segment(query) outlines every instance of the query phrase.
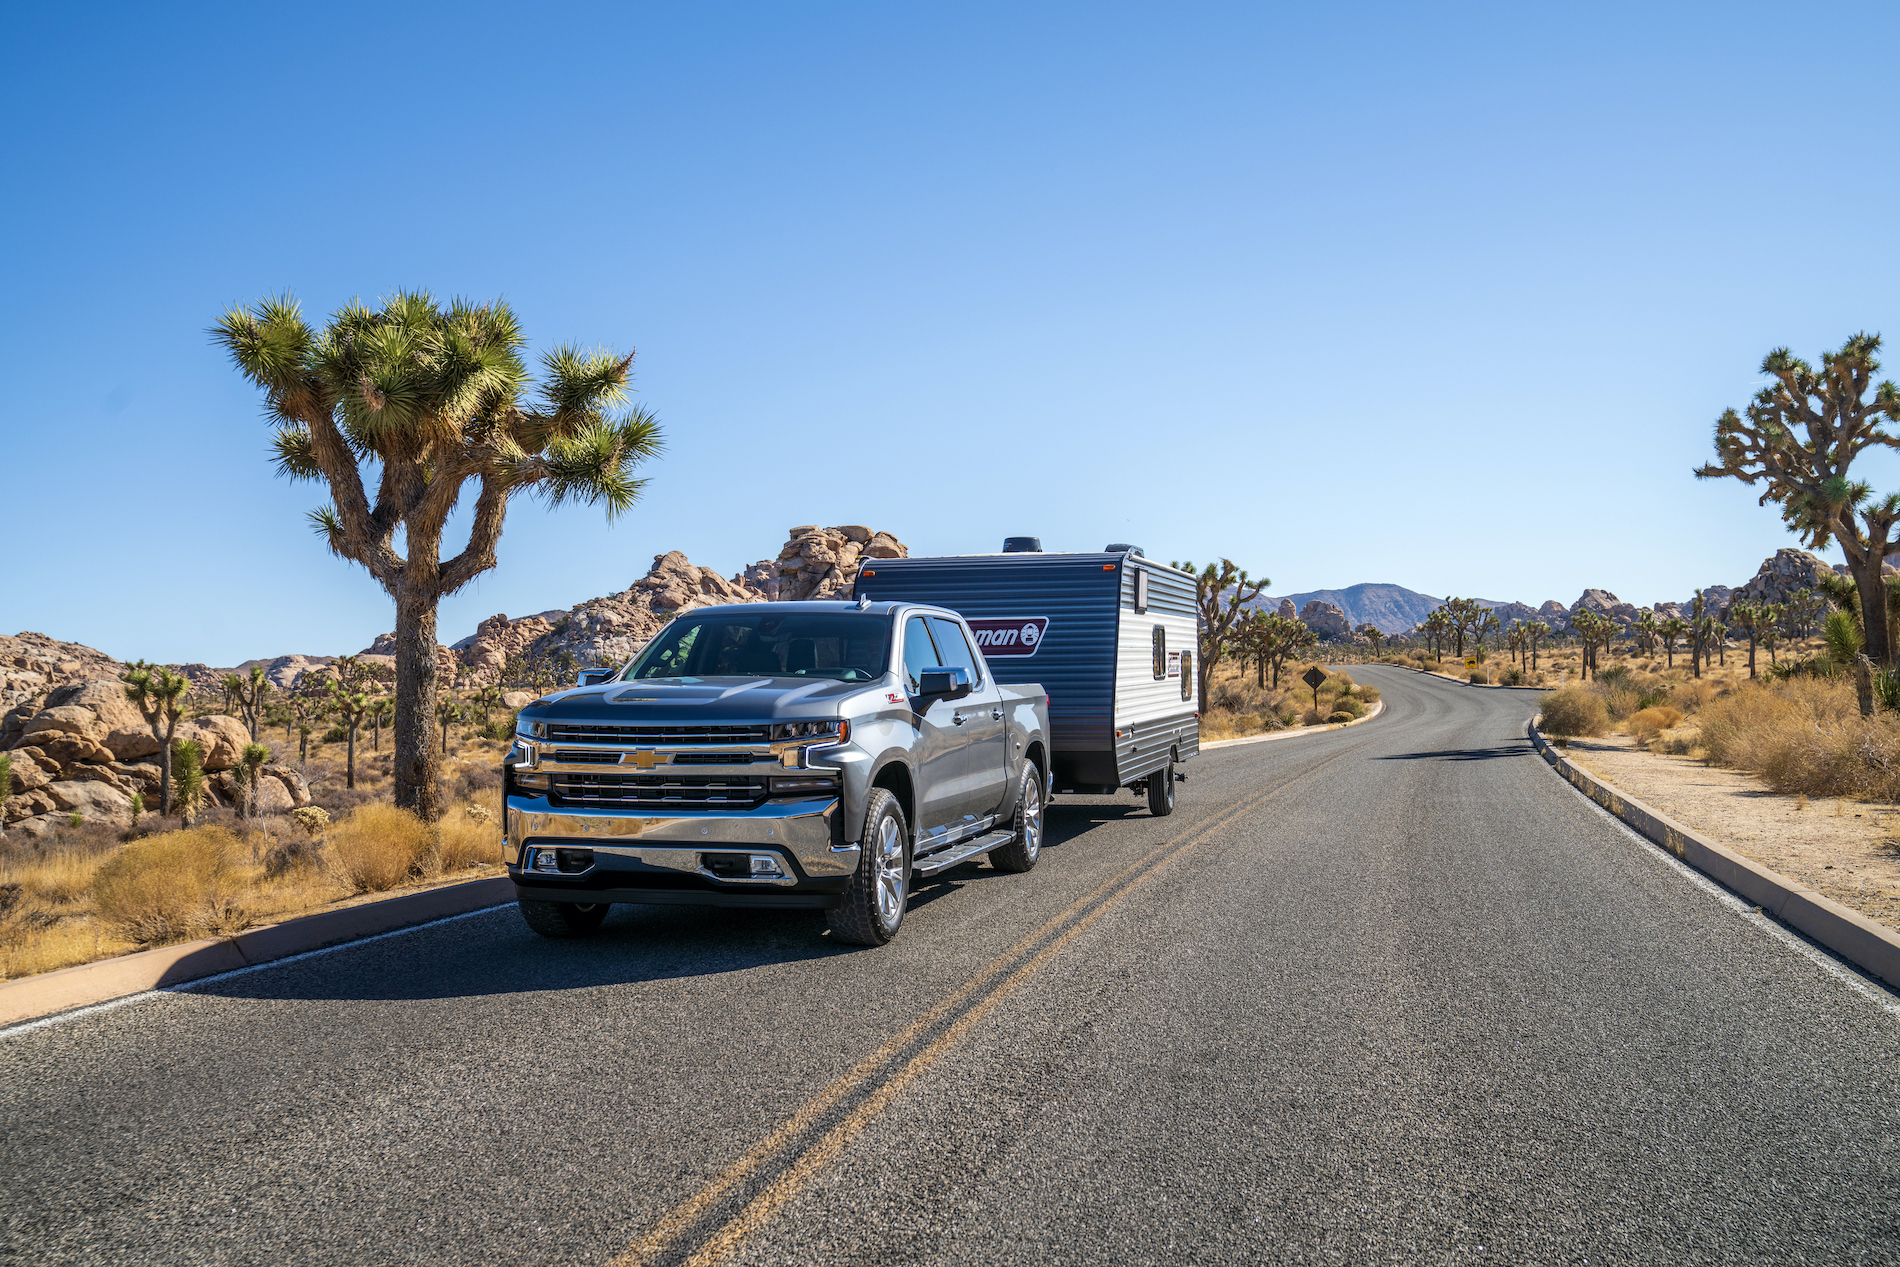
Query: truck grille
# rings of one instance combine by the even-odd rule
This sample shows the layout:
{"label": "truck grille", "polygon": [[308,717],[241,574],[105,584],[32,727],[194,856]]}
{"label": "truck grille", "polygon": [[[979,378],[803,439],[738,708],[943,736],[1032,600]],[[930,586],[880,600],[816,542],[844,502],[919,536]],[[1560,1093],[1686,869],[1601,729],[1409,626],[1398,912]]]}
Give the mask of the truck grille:
{"label": "truck grille", "polygon": [[770,724],[708,726],[616,725],[549,722],[545,737],[550,742],[656,744],[704,743],[739,744],[764,744],[770,742]]}
{"label": "truck grille", "polygon": [[556,804],[678,810],[699,808],[752,809],[764,803],[768,790],[764,778],[724,776],[687,776],[652,774],[588,773],[560,773],[554,777],[552,798]]}

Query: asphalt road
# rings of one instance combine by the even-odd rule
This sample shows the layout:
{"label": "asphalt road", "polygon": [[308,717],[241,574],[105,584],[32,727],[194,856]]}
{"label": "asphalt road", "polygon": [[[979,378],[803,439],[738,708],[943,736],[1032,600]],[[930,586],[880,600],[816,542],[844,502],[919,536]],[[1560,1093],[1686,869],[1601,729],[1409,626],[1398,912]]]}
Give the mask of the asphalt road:
{"label": "asphalt road", "polygon": [[1020,877],[968,865],[919,890],[899,942],[876,952],[830,945],[820,916],[619,907],[597,941],[548,944],[505,908],[0,1037],[0,1259],[30,1263],[895,1262],[1900,1262],[1900,1008],[1624,831],[1544,768],[1522,736],[1534,696],[1373,669],[1387,712],[1363,727],[1210,753],[1192,762],[1176,815],[1155,820],[1130,797],[1058,800],[1042,865]]}

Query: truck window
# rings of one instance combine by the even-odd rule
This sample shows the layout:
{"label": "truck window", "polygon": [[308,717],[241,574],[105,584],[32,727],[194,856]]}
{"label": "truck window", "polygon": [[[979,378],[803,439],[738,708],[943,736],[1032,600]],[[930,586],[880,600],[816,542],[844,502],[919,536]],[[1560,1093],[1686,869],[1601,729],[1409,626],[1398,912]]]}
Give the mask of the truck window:
{"label": "truck window", "polygon": [[1164,626],[1156,625],[1152,631],[1153,662],[1152,667],[1153,678],[1159,682],[1167,677],[1168,658],[1166,642],[1166,632]]}
{"label": "truck window", "polygon": [[914,695],[920,688],[920,673],[925,670],[942,667],[923,617],[914,615],[906,621],[904,641],[904,659],[908,691]]}
{"label": "truck window", "polygon": [[981,685],[983,678],[974,655],[958,623],[946,618],[933,616],[929,618],[933,633],[944,667],[960,667],[965,669],[972,687]]}
{"label": "truck window", "polygon": [[853,614],[809,613],[776,614],[731,613],[697,619],[684,615],[667,624],[624,676],[627,680],[692,677],[755,677],[778,676],[817,677],[850,682],[869,681],[884,675],[888,663],[889,623],[885,617]]}

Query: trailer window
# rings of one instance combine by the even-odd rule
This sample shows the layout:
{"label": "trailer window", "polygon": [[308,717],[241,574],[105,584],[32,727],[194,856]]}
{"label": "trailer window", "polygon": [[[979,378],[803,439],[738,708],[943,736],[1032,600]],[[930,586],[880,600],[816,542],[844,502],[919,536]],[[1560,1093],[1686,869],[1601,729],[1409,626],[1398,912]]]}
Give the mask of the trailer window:
{"label": "trailer window", "polygon": [[1135,569],[1134,600],[1135,611],[1139,614],[1146,614],[1149,604],[1149,572],[1145,569]]}
{"label": "trailer window", "polygon": [[914,615],[906,621],[904,637],[904,659],[908,691],[914,695],[920,690],[920,675],[923,670],[942,667],[923,617]]}
{"label": "trailer window", "polygon": [[1192,672],[1192,653],[1184,649],[1180,657],[1181,689],[1181,696],[1184,701],[1193,699],[1195,684]]}
{"label": "trailer window", "polygon": [[981,685],[983,677],[967,640],[957,622],[941,617],[929,617],[939,654],[945,667],[963,667],[973,688]]}
{"label": "trailer window", "polygon": [[1152,632],[1153,656],[1153,678],[1159,682],[1167,677],[1168,658],[1166,642],[1166,632],[1163,626],[1155,625]]}

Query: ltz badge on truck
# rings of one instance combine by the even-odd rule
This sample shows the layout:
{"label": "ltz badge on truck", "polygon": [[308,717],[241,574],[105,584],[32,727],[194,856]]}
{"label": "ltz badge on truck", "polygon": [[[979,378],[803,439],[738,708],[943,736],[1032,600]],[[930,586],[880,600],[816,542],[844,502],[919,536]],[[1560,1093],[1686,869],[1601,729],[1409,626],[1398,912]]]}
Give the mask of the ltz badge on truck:
{"label": "ltz badge on truck", "polygon": [[1046,635],[1049,620],[1045,616],[1006,618],[965,618],[986,658],[1034,656]]}

